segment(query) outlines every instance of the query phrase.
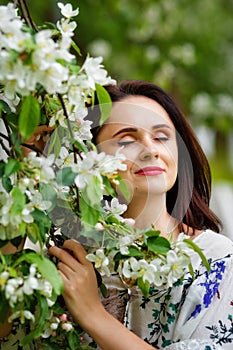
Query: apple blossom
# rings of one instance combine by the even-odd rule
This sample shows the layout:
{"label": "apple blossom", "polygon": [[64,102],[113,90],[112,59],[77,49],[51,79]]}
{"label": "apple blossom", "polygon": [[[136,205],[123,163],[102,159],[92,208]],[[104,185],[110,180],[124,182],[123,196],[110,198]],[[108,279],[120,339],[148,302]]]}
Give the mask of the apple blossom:
{"label": "apple blossom", "polygon": [[98,249],[97,249],[95,253],[88,253],[86,257],[89,261],[94,262],[94,265],[96,269],[100,269],[100,272],[105,274],[108,276],[110,275],[110,271],[108,266],[109,264],[109,260],[107,256],[105,255],[104,250],[105,249],[100,248]]}
{"label": "apple blossom", "polygon": [[28,310],[20,310],[15,312],[8,318],[8,322],[12,322],[14,320],[19,318],[22,325],[23,324],[25,323],[25,319],[30,320],[33,322],[35,321],[35,318],[33,314]]}
{"label": "apple blossom", "polygon": [[68,2],[65,6],[63,3],[59,2],[57,4],[60,9],[61,9],[61,13],[64,17],[69,18],[77,16],[79,12],[79,9],[78,8],[75,10],[72,9],[72,5],[69,3]]}

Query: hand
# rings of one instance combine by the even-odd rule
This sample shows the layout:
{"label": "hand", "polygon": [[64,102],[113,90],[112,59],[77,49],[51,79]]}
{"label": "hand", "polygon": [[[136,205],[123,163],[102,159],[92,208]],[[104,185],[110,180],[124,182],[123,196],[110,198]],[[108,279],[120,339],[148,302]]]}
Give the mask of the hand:
{"label": "hand", "polygon": [[95,272],[91,262],[86,259],[86,252],[79,242],[72,240],[64,241],[63,250],[55,246],[49,248],[49,253],[57,257],[60,261],[58,267],[64,282],[64,291],[63,295],[67,306],[74,319],[96,342],[102,350],[152,350],[156,350],[151,346],[138,337],[105,310],[99,298],[97,282]]}
{"label": "hand", "polygon": [[63,250],[55,246],[49,248],[49,254],[56,256],[60,261],[58,264],[58,268],[61,274],[64,284],[64,290],[63,295],[67,308],[76,322],[85,330],[93,316],[103,309],[99,296],[96,275],[92,263],[85,258],[87,253],[84,249],[81,244],[73,240],[66,240],[63,245]]}

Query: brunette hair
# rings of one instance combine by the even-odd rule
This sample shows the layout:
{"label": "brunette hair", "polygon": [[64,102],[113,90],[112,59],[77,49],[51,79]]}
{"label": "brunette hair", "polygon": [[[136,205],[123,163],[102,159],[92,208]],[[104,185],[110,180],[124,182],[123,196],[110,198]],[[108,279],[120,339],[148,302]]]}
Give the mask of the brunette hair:
{"label": "brunette hair", "polygon": [[[211,175],[209,163],[189,123],[184,115],[170,96],[158,86],[152,83],[138,80],[125,80],[117,85],[107,86],[105,87],[109,94],[112,102],[120,101],[129,96],[134,95],[138,95],[147,97],[157,102],[165,109],[174,125],[177,134],[178,156],[178,175],[175,184],[167,193],[166,203],[168,212],[178,219],[179,221],[185,223],[190,228],[201,230],[207,229],[211,229],[216,232],[220,232],[221,222],[217,216],[213,213],[209,207],[211,188]],[[98,124],[98,119],[101,113],[95,109],[90,109],[88,118],[94,122],[94,126],[92,130],[93,138],[93,142],[96,143],[96,139],[101,128]],[[95,104],[99,105],[97,98]]]}

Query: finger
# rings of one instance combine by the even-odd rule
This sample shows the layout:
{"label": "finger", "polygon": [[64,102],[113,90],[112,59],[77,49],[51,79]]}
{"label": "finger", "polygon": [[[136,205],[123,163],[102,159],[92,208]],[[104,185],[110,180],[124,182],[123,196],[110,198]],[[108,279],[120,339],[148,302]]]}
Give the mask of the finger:
{"label": "finger", "polygon": [[80,243],[74,240],[66,240],[63,245],[63,248],[68,250],[72,252],[76,259],[78,259],[79,262],[84,265],[89,265],[90,263],[86,258],[87,253],[86,251]]}
{"label": "finger", "polygon": [[66,280],[72,280],[74,277],[74,270],[73,270],[67,265],[62,262],[59,262],[57,266],[59,271],[60,272],[65,276]]}
{"label": "finger", "polygon": [[63,249],[57,247],[57,246],[53,246],[49,248],[48,251],[49,254],[54,256],[64,263],[64,264],[68,265],[74,272],[77,268],[77,264],[79,264],[79,263],[75,257],[73,256],[67,251]]}

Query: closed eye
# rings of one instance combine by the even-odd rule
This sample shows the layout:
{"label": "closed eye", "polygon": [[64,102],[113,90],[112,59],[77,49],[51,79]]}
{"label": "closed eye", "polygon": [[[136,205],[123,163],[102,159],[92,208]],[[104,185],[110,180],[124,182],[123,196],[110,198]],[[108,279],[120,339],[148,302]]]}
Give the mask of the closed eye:
{"label": "closed eye", "polygon": [[162,137],[156,137],[153,139],[160,141],[168,141],[168,137],[164,136],[160,136]]}
{"label": "closed eye", "polygon": [[116,143],[120,146],[126,146],[135,142],[136,141],[119,141]]}

